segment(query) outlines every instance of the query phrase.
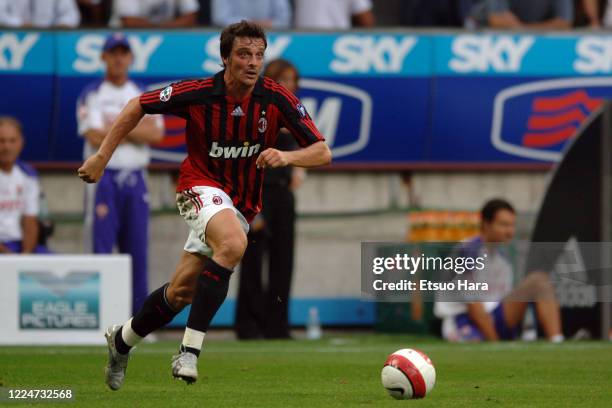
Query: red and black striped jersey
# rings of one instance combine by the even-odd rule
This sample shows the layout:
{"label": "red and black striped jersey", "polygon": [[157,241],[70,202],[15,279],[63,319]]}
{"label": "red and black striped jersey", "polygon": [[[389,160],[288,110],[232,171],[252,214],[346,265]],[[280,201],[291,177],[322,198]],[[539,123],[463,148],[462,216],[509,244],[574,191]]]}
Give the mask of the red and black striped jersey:
{"label": "red and black striped jersey", "polygon": [[186,119],[186,133],[187,155],[181,166],[177,192],[197,186],[210,186],[220,188],[231,197],[235,206],[249,222],[261,209],[261,198],[264,170],[256,168],[256,160],[259,154],[267,148],[274,147],[279,130],[283,127],[287,128],[302,148],[324,139],[298,98],[281,85],[268,78],[259,78],[250,96],[239,101],[226,94],[223,70],[212,78],[180,81],[165,88],[141,94],[140,101],[143,110],[150,114],[173,114]]}

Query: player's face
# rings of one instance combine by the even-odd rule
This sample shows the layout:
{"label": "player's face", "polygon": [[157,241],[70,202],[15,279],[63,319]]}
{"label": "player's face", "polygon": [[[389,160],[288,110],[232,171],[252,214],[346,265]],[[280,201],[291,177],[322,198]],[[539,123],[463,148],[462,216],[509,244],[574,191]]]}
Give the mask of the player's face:
{"label": "player's face", "polygon": [[229,58],[223,61],[226,65],[226,69],[229,73],[231,79],[237,83],[247,87],[253,86],[256,82],[261,72],[263,66],[265,49],[265,45],[263,40],[258,38],[236,37]]}
{"label": "player's face", "polygon": [[297,92],[298,84],[297,73],[293,69],[289,68],[283,71],[279,77],[277,81],[282,85],[286,87],[287,89],[293,93]]}
{"label": "player's face", "polygon": [[491,242],[506,243],[513,239],[515,230],[516,215],[510,211],[505,209],[501,209],[496,212],[492,222],[483,222],[483,236],[487,242]]}
{"label": "player's face", "polygon": [[122,78],[127,77],[129,68],[133,61],[133,55],[131,51],[122,46],[118,46],[103,53],[102,58],[106,65],[106,72],[109,77],[114,78]]}
{"label": "player's face", "polygon": [[0,125],[0,166],[5,167],[10,167],[15,163],[21,152],[23,145],[22,137],[18,130],[13,125]]}

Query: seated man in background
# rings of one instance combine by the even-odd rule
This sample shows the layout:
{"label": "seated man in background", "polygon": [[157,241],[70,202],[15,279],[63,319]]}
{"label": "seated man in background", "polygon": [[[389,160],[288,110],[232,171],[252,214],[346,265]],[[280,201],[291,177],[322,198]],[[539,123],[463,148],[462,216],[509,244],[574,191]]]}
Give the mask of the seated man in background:
{"label": "seated man in background", "polygon": [[[516,338],[529,304],[534,303],[538,321],[548,339],[553,342],[560,342],[564,340],[561,329],[560,309],[555,297],[555,289],[546,272],[530,272],[513,290],[513,265],[503,249],[503,244],[509,243],[514,237],[516,216],[514,208],[506,200],[494,199],[487,202],[481,210],[481,231],[480,235],[461,244],[457,255],[475,258],[486,257],[483,281],[488,283],[490,301],[443,302],[438,300],[434,307],[434,314],[443,320],[442,327],[442,336],[449,341],[488,341],[511,340]],[[479,273],[474,269],[462,275],[462,279]]]}
{"label": "seated man in background", "polygon": [[38,220],[40,188],[36,172],[29,166],[17,160],[24,145],[21,124],[15,119],[4,115],[0,120],[0,253],[49,253],[48,249],[38,244],[39,233]]}
{"label": "seated man in background", "polygon": [[497,29],[529,29],[560,30],[571,29],[574,18],[574,6],[572,0],[482,0],[473,6],[466,24]]}

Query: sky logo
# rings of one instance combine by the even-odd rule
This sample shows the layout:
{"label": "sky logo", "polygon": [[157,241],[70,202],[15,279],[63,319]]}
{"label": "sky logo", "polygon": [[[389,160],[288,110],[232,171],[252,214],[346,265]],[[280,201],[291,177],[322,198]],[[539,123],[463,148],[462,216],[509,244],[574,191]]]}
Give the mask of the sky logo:
{"label": "sky logo", "polygon": [[533,82],[505,89],[495,97],[491,138],[494,146],[499,150],[509,154],[531,159],[556,162],[561,160],[564,147],[588,122],[589,116],[600,108],[604,100],[612,97],[612,78],[574,78],[568,79],[552,80]]}

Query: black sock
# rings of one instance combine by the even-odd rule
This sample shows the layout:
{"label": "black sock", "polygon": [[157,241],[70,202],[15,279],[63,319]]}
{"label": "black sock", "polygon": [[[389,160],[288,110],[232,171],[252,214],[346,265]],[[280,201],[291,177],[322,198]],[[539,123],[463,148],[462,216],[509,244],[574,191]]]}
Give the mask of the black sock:
{"label": "black sock", "polygon": [[229,280],[233,271],[223,267],[211,259],[207,258],[203,271],[198,278],[196,291],[192,301],[191,308],[187,324],[188,328],[202,332],[206,332],[211,321],[225,299],[227,295],[229,286]]}
{"label": "black sock", "polygon": [[[131,324],[132,329],[138,336],[143,337],[168,324],[180,311],[175,311],[169,304],[165,295],[165,290],[169,284],[165,284],[153,292],[148,296],[140,310],[133,317]],[[132,348],[124,342],[121,335],[122,330],[119,330],[115,338],[117,351],[122,354],[126,354]]]}
{"label": "black sock", "polygon": [[121,327],[119,331],[116,333],[115,340],[115,344],[117,351],[121,354],[128,354],[129,352],[132,347],[126,344],[123,339],[122,336],[122,331],[123,327]]}
{"label": "black sock", "polygon": [[194,354],[198,357],[199,357],[201,350],[192,347],[188,347],[184,345],[181,345],[179,350],[181,353],[184,352],[188,352]]}

